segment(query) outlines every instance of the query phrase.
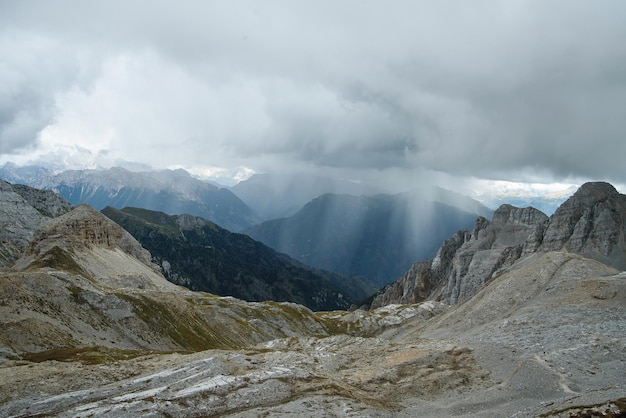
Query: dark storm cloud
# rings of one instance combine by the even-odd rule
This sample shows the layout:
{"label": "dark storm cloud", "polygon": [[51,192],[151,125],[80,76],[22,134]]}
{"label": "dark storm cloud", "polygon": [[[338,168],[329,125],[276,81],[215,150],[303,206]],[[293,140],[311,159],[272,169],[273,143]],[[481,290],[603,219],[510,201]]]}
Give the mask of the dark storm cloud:
{"label": "dark storm cloud", "polygon": [[[375,1],[309,2],[274,1],[174,2],[135,1],[131,2],[21,1],[0,4],[2,38],[15,40],[1,43],[6,65],[0,73],[0,84],[15,86],[1,98],[2,154],[35,142],[37,135],[43,144],[90,140],[80,145],[97,152],[110,150],[115,156],[160,165],[245,165],[257,169],[304,165],[323,168],[358,170],[433,170],[459,175],[516,180],[531,172],[558,178],[598,178],[626,182],[622,156],[626,154],[626,3],[619,1],[582,2],[576,1],[379,2]],[[46,72],[34,71],[33,57],[46,59]],[[52,48],[36,48],[24,39],[44,39]]]}

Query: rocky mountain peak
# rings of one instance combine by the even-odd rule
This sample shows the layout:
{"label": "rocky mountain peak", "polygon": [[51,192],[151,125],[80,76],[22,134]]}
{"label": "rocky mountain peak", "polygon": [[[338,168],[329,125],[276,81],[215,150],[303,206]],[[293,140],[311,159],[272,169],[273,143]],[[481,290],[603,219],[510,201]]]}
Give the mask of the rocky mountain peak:
{"label": "rocky mountain peak", "polygon": [[515,224],[519,224],[527,226],[533,226],[545,222],[548,218],[544,213],[532,207],[520,208],[507,204],[502,205],[494,212],[491,223],[495,225]]}
{"label": "rocky mountain peak", "polygon": [[37,231],[25,255],[38,255],[52,247],[57,246],[64,250],[74,252],[87,248],[102,247],[109,249],[118,248],[144,263],[150,263],[150,254],[127,232],[105,216],[86,204],[80,204],[75,209],[68,213],[44,223]]}
{"label": "rocky mountain peak", "polygon": [[571,205],[574,202],[584,205],[588,205],[611,198],[619,197],[620,193],[616,190],[614,186],[606,182],[587,182],[580,187],[562,206],[566,206],[569,201]]}
{"label": "rocky mountain peak", "polygon": [[112,288],[125,288],[161,290],[170,290],[175,287],[162,276],[158,268],[151,260],[151,254],[138,243],[130,234],[108,218],[88,205],[81,204],[69,213],[43,223],[36,231],[34,237],[24,255],[13,266],[17,271],[34,270],[45,268],[71,272]]}
{"label": "rocky mountain peak", "polygon": [[626,269],[626,196],[621,194],[610,184],[603,182],[585,183],[574,195],[560,206],[550,220],[550,224],[545,232],[541,247],[542,251],[565,250],[583,255],[592,258],[620,269]]}
{"label": "rocky mountain peak", "polygon": [[444,243],[435,257],[429,262],[418,262],[399,280],[386,288],[375,298],[372,307],[394,303],[412,303],[430,299],[434,299],[453,304],[466,300],[477,292],[494,277],[501,274],[522,258],[538,253],[563,250],[597,260],[605,264],[622,270],[626,269],[626,196],[621,194],[610,184],[603,182],[592,182],[584,185],[571,197],[559,207],[552,217],[548,218],[543,212],[531,207],[519,208],[506,204],[496,210],[490,222],[483,218],[478,218],[471,234],[463,230]]}
{"label": "rocky mountain peak", "polygon": [[50,190],[41,190],[29,186],[18,184],[14,184],[12,187],[13,191],[21,196],[34,208],[46,217],[50,217],[52,218],[60,216],[72,210],[73,206],[58,194]]}

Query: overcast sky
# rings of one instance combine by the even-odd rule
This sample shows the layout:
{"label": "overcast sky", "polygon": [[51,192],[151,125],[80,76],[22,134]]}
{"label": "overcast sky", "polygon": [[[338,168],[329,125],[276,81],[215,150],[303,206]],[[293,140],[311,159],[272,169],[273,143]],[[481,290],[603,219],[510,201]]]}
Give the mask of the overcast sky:
{"label": "overcast sky", "polygon": [[197,172],[214,168],[262,171],[309,169],[353,179],[394,179],[412,182],[444,178],[448,181],[471,178],[534,182],[579,182],[588,178],[626,184],[626,1],[605,1],[398,1],[152,1],[4,1],[0,2],[0,163],[44,159],[67,160],[67,164],[114,164],[119,159],[147,164],[159,168],[183,167]]}

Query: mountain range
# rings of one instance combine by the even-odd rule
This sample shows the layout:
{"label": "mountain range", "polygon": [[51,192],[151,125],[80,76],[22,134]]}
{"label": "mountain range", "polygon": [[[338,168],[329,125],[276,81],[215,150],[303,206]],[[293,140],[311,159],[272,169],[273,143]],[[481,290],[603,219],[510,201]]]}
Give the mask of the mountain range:
{"label": "mountain range", "polygon": [[179,214],[186,213],[210,220],[229,230],[237,231],[260,222],[258,215],[229,190],[196,179],[183,169],[134,172],[119,167],[103,170],[70,170],[56,174],[32,167],[18,168],[5,165],[0,171],[0,177],[10,182],[17,182],[41,189],[53,190],[73,204],[85,203],[99,210],[107,206],[121,208],[129,206],[161,211],[171,214]]}
{"label": "mountain range", "polygon": [[[166,281],[149,252],[124,229],[88,205],[79,205],[68,212],[54,199],[39,199],[39,191],[29,190],[30,199],[41,207],[40,211],[3,182],[1,208],[3,232],[21,237],[9,244],[22,250],[10,267],[0,268],[0,416],[300,416],[323,417],[358,416],[384,417],[443,416],[486,417],[514,416],[559,417],[622,416],[626,413],[626,383],[622,375],[626,365],[626,275],[624,269],[624,241],[625,197],[605,182],[585,184],[550,217],[530,208],[500,207],[489,221],[482,217],[473,228],[450,237],[420,276],[424,302],[400,305],[388,299],[372,310],[315,312],[293,303],[249,302],[189,290]],[[25,225],[35,225],[29,238],[24,235]],[[25,217],[14,207],[33,208]],[[481,271],[490,273],[482,284],[479,279]]]}
{"label": "mountain range", "polygon": [[477,216],[489,216],[491,211],[477,202],[440,189],[392,195],[362,196],[326,194],[314,199],[291,217],[264,222],[243,231],[253,238],[308,265],[350,276],[362,276],[382,286],[400,277],[416,259],[424,259],[434,255],[442,240],[458,230],[473,224]]}
{"label": "mountain range", "polygon": [[[103,212],[128,230],[152,252],[152,257],[168,280],[194,290],[206,291],[223,296],[232,296],[250,301],[268,300],[297,302],[315,310],[347,309],[352,304],[362,302],[378,288],[362,279],[345,277],[332,273],[313,269],[271,249],[245,235],[232,233],[203,218],[186,215],[168,215],[164,213],[135,208],[115,209],[107,206]],[[50,190],[41,190],[22,185],[12,185],[0,180],[0,266],[10,266],[23,254],[40,224],[71,211],[73,207],[60,196]]]}
{"label": "mountain range", "polygon": [[576,192],[578,187],[574,185],[563,185],[561,190],[554,190],[546,191],[545,187],[519,184],[515,184],[484,186],[469,193],[469,196],[489,207],[496,209],[504,204],[509,204],[518,207],[526,207],[530,206],[535,208],[550,216],[555,212],[557,208]]}

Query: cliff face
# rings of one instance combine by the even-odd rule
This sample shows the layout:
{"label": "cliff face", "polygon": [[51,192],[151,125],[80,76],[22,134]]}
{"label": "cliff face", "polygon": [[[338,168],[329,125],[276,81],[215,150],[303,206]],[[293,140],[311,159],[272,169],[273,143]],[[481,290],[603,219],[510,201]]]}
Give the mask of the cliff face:
{"label": "cliff face", "polygon": [[533,208],[517,208],[510,205],[502,205],[494,214],[490,223],[484,218],[478,218],[472,231],[461,231],[445,242],[433,259],[426,262],[416,262],[401,279],[385,288],[373,299],[372,308],[394,303],[414,303],[430,299],[439,300],[446,303],[454,304],[467,299],[476,293],[490,280],[522,258],[538,253],[563,250],[592,258],[619,269],[626,269],[625,221],[626,217],[626,196],[620,194],[609,183],[586,183],[550,217]]}
{"label": "cliff face", "polygon": [[403,277],[383,290],[372,302],[372,308],[394,303],[413,303],[429,299],[434,299],[453,304],[472,295],[500,270],[511,265],[524,254],[534,251],[540,241],[536,238],[543,233],[548,217],[534,208],[518,208],[508,205],[502,205],[494,214],[491,222],[482,217],[478,218],[472,231],[463,230],[456,233],[442,245],[433,259],[427,262],[416,262]]}

